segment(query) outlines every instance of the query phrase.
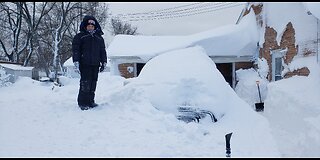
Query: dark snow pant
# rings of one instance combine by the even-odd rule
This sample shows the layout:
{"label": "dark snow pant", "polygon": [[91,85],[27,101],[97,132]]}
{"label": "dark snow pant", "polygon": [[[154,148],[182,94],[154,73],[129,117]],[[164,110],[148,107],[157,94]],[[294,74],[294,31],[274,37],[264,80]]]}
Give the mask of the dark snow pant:
{"label": "dark snow pant", "polygon": [[94,101],[96,86],[98,78],[99,66],[87,65],[80,64],[79,68],[81,77],[80,80],[80,85],[78,97],[77,101],[79,106],[88,106],[95,102]]}

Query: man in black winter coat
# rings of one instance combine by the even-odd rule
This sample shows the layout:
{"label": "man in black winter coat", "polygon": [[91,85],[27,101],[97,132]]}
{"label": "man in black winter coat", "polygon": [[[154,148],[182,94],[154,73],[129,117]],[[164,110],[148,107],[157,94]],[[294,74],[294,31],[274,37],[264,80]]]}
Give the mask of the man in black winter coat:
{"label": "man in black winter coat", "polygon": [[72,43],[73,61],[75,66],[75,70],[81,75],[79,92],[77,100],[79,106],[82,110],[86,110],[90,108],[96,107],[97,105],[94,100],[99,71],[101,72],[105,69],[107,62],[107,55],[104,40],[102,36],[105,33],[103,33],[99,24],[95,17],[86,15],[80,25],[80,33],[76,34],[73,39]]}

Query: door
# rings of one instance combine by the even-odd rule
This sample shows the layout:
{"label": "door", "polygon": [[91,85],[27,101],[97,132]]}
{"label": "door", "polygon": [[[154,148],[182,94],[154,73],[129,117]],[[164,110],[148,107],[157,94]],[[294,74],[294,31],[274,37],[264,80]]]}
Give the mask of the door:
{"label": "door", "polygon": [[226,81],[226,83],[227,81],[232,88],[233,88],[233,77],[232,79],[233,75],[232,77],[233,66],[232,63],[216,63],[217,68],[221,73],[224,77]]}
{"label": "door", "polygon": [[136,63],[136,77],[139,76],[140,73],[145,64],[146,63]]}

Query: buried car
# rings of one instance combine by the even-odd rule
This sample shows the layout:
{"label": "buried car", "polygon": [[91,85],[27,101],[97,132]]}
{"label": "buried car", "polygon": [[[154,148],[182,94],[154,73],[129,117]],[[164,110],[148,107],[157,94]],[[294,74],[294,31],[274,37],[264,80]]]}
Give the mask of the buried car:
{"label": "buried car", "polygon": [[[126,88],[129,88],[141,91],[139,96],[143,96],[143,99],[149,101],[152,106],[163,112],[175,115],[176,118],[192,125],[194,121],[209,130],[205,135],[215,135],[215,137],[221,137],[227,135],[234,134],[232,140],[234,155],[263,156],[278,155],[278,151],[272,136],[268,120],[260,114],[254,111],[250,105],[240,98],[225,79],[218,69],[213,61],[209,58],[204,49],[198,46],[186,48],[163,53],[149,60],[142,69],[138,77],[132,79]],[[244,149],[250,152],[244,154]],[[254,153],[250,151],[254,150]]]}
{"label": "buried car", "polygon": [[194,121],[199,122],[199,120],[207,116],[211,118],[212,122],[217,122],[230,108],[245,102],[241,100],[230,86],[225,80],[223,76],[217,68],[214,62],[210,59],[202,48],[198,46],[187,48],[164,53],[149,60],[141,71],[139,76],[132,82],[141,87],[147,94],[153,106],[160,110],[167,112],[174,113],[178,119],[188,122]]}

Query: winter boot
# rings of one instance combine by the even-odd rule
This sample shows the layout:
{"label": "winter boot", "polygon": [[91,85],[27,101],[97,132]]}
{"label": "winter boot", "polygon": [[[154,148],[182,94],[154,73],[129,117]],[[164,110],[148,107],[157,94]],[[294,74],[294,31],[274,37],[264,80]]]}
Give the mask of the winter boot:
{"label": "winter boot", "polygon": [[90,107],[91,106],[85,105],[79,105],[80,109],[83,110],[88,110]]}
{"label": "winter boot", "polygon": [[94,103],[92,103],[88,106],[91,108],[97,107],[99,105],[97,104],[93,102]]}

